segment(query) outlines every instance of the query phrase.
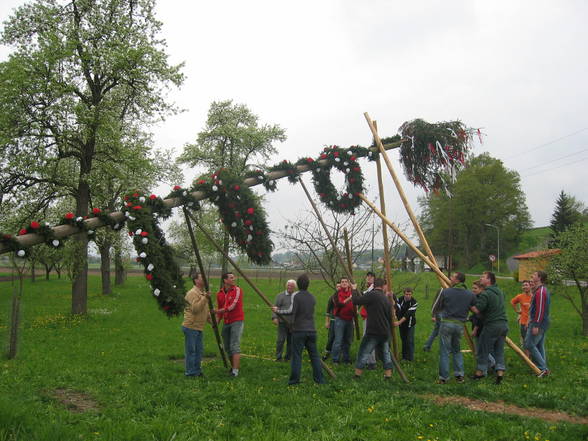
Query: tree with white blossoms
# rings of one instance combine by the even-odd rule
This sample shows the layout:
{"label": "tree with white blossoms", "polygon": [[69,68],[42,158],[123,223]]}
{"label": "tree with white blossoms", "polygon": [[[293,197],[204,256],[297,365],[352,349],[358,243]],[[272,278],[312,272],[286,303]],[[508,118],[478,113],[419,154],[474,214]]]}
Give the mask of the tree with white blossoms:
{"label": "tree with white blossoms", "polygon": [[[125,134],[139,132],[176,109],[165,98],[167,88],[182,84],[181,65],[170,65],[165,49],[165,42],[159,36],[161,24],[154,16],[155,0],[74,0],[64,3],[53,0],[36,0],[17,9],[5,23],[0,42],[13,48],[8,60],[0,64],[0,154],[5,162],[0,179],[13,184],[10,190],[14,193],[30,187],[66,189],[75,198],[76,216],[87,216],[92,200],[91,182],[100,174],[100,168],[95,165],[135,160],[126,155],[128,143]],[[87,236],[78,235],[78,263],[72,285],[72,314],[84,314],[87,307]]]}

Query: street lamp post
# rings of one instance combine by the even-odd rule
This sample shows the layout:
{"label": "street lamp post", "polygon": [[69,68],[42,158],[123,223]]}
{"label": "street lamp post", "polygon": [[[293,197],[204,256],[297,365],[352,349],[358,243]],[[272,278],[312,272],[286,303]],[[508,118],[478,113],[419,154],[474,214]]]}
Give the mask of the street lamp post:
{"label": "street lamp post", "polygon": [[497,262],[498,260],[497,269],[498,274],[500,271],[500,231],[498,226],[491,224],[485,224],[485,226],[491,227],[496,229],[497,233]]}

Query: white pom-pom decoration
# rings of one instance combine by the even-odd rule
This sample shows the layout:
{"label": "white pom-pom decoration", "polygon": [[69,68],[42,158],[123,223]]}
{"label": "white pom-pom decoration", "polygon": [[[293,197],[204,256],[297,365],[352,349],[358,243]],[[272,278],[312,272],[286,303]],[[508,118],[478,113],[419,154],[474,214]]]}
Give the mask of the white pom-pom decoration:
{"label": "white pom-pom decoration", "polygon": [[124,213],[125,217],[129,218],[130,216],[129,217],[129,212],[126,212]]}
{"label": "white pom-pom decoration", "polygon": [[140,202],[143,203],[144,203],[146,199],[144,198],[146,197],[141,196],[139,199]]}
{"label": "white pom-pom decoration", "polygon": [[52,244],[54,247],[58,247],[60,243],[60,241],[56,239],[55,238],[52,242]]}
{"label": "white pom-pom decoration", "polygon": [[141,252],[139,255],[140,258],[146,258],[147,256],[148,255],[144,252]]}
{"label": "white pom-pom decoration", "polygon": [[148,239],[147,237],[143,237],[141,240],[142,244],[146,244],[148,243]]}
{"label": "white pom-pom decoration", "polygon": [[83,217],[79,216],[76,218],[76,222],[79,222],[83,220]]}
{"label": "white pom-pom decoration", "polygon": [[345,167],[346,166],[350,164],[346,161],[343,163]]}
{"label": "white pom-pom decoration", "polygon": [[154,268],[154,265],[150,263],[147,267],[147,269],[150,273]]}
{"label": "white pom-pom decoration", "polygon": [[142,229],[137,229],[134,234],[136,235],[140,235],[142,233]]}
{"label": "white pom-pom decoration", "polygon": [[250,233],[247,237],[247,241],[251,241],[253,238],[253,237]]}
{"label": "white pom-pom decoration", "polygon": [[237,223],[236,222],[232,222],[231,225],[231,227],[235,228],[237,225]]}
{"label": "white pom-pom decoration", "polygon": [[220,185],[222,185],[222,180],[219,180],[218,183]]}
{"label": "white pom-pom decoration", "polygon": [[128,215],[130,216],[128,216],[129,220],[133,221],[137,219],[136,218],[132,216]]}
{"label": "white pom-pom decoration", "polygon": [[182,194],[182,196],[186,197],[188,193],[186,192],[188,191],[183,191]]}
{"label": "white pom-pom decoration", "polygon": [[88,230],[88,235],[90,235],[94,234],[94,230]]}
{"label": "white pom-pom decoration", "polygon": [[212,191],[216,191],[214,192],[218,191],[218,186],[214,185],[212,187]]}
{"label": "white pom-pom decoration", "polygon": [[353,195],[351,194],[349,194],[348,197],[349,199],[353,199]]}
{"label": "white pom-pom decoration", "polygon": [[334,162],[340,162],[340,158],[338,157],[337,156],[334,160],[336,161]]}
{"label": "white pom-pom decoration", "polygon": [[159,296],[161,292],[159,288],[158,290],[157,287],[153,292],[153,294],[157,297]]}
{"label": "white pom-pom decoration", "polygon": [[26,254],[25,250],[18,250],[17,252],[17,256],[20,257],[24,257]]}

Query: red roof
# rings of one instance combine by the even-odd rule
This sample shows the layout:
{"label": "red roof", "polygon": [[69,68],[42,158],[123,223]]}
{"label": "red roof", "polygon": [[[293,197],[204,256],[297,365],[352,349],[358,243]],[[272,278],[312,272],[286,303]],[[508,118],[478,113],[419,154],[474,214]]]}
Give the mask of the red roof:
{"label": "red roof", "polygon": [[536,258],[545,257],[561,253],[561,249],[549,249],[545,250],[535,251],[515,256],[512,257],[515,259],[532,259]]}

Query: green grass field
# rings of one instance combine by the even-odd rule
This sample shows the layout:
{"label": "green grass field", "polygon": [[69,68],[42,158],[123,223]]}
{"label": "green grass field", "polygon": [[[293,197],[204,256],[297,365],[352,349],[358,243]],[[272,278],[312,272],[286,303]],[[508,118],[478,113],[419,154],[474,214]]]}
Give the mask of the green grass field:
{"label": "green grass field", "polygon": [[[303,365],[303,385],[287,387],[289,365],[272,362],[275,334],[268,309],[244,282],[246,323],[242,343],[243,358],[241,376],[231,380],[218,357],[212,329],[205,332],[205,377],[190,380],[183,377],[183,335],[180,330],[181,318],[168,319],[158,309],[143,278],[132,277],[110,297],[99,295],[99,277],[91,276],[88,318],[70,317],[70,287],[66,281],[25,282],[19,354],[16,360],[0,360],[0,441],[11,440],[138,440],[437,440],[583,440],[588,438],[588,425],[548,421],[538,418],[472,411],[458,405],[438,405],[427,396],[469,397],[491,402],[502,401],[520,406],[562,411],[577,416],[588,416],[588,341],[580,335],[580,319],[565,300],[555,294],[552,303],[553,326],[548,335],[548,354],[553,376],[541,379],[532,376],[528,367],[507,348],[508,375],[502,385],[496,387],[490,379],[462,384],[436,385],[438,341],[430,354],[420,350],[432,326],[428,314],[436,285],[431,274],[422,274],[419,280],[395,277],[395,285],[417,284],[415,296],[419,302],[415,362],[401,364],[412,382],[405,385],[395,373],[392,382],[383,382],[381,371],[366,371],[362,380],[352,381],[352,367],[343,366],[336,368],[337,378],[322,387],[312,384],[309,363]],[[323,315],[329,293],[315,280],[309,289],[318,296],[317,324],[321,351],[326,341]],[[0,338],[6,343],[11,287],[7,282],[0,284]],[[260,281],[259,285],[272,300],[280,288],[277,281]],[[519,341],[513,312],[509,310],[512,340]],[[501,282],[509,297],[518,292],[513,282]],[[467,372],[473,371],[473,356],[465,354]],[[64,396],[74,400],[70,405],[62,403]],[[429,296],[425,299],[425,286],[429,285]],[[359,345],[354,341],[353,354]]]}

